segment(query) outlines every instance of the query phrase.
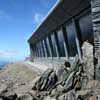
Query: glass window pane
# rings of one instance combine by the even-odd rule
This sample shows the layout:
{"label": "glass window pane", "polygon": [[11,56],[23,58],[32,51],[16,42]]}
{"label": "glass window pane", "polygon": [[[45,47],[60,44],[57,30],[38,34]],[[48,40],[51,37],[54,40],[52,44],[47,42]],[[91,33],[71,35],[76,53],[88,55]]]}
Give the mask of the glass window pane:
{"label": "glass window pane", "polygon": [[32,50],[32,54],[34,58],[35,56],[35,49],[33,44],[31,44]]}
{"label": "glass window pane", "polygon": [[65,57],[65,53],[64,44],[64,39],[62,30],[58,30],[60,31],[57,31],[58,41],[59,45],[59,49],[60,57]]}
{"label": "glass window pane", "polygon": [[87,41],[93,44],[93,32],[92,23],[92,19],[90,14],[87,14],[83,16],[79,19],[80,31],[81,29],[82,40],[83,42],[87,40],[89,40]]}
{"label": "glass window pane", "polygon": [[43,52],[41,42],[39,42],[40,51],[41,55],[42,58],[43,56]]}
{"label": "glass window pane", "polygon": [[67,35],[68,39],[68,44],[69,46],[68,51],[68,55],[74,57],[72,56],[76,56],[76,54],[78,54],[76,42],[76,38],[75,33],[76,35],[75,30],[75,28],[73,23],[71,22],[73,21],[69,22],[66,26]]}
{"label": "glass window pane", "polygon": [[56,50],[56,46],[55,48],[56,43],[54,35],[54,32],[51,36],[52,43],[53,53],[53,57],[57,57]]}
{"label": "glass window pane", "polygon": [[48,51],[48,57],[50,57],[50,47],[48,38],[46,38],[47,47]]}
{"label": "glass window pane", "polygon": [[43,57],[45,57],[45,49],[44,51],[43,41],[41,41],[41,45],[43,53]]}
{"label": "glass window pane", "polygon": [[50,57],[50,53],[49,50],[46,39],[45,38],[44,43],[47,55],[47,57]]}
{"label": "glass window pane", "polygon": [[43,54],[42,49],[41,42],[39,42],[39,45],[40,57],[43,57]]}
{"label": "glass window pane", "polygon": [[45,43],[44,39],[43,41],[43,46],[45,54],[45,57],[47,57],[47,53]]}
{"label": "glass window pane", "polygon": [[38,42],[36,46],[37,46],[38,57],[40,57],[40,50]]}

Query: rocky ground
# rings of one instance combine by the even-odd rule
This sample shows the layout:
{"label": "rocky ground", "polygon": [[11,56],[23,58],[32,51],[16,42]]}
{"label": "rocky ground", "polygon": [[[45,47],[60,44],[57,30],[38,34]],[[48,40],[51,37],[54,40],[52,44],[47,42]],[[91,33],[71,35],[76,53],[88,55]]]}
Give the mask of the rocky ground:
{"label": "rocky ground", "polygon": [[1,70],[0,71],[0,95],[1,97],[4,96],[14,95],[17,94],[17,96],[23,95],[28,93],[32,88],[33,80],[38,77],[40,76],[38,75],[40,72],[40,71],[38,72],[37,70],[35,71],[36,68],[33,69],[35,70],[30,69],[28,64],[28,67],[27,64],[23,62],[18,62],[16,63],[12,63],[5,66],[6,67]]}

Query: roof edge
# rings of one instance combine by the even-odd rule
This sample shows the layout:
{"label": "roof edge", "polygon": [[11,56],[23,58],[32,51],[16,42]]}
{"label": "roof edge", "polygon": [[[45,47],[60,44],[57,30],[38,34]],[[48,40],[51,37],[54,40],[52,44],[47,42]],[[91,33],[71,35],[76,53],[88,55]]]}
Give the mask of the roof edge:
{"label": "roof edge", "polygon": [[57,6],[58,8],[59,4],[64,0],[57,0],[57,1],[54,5],[50,10],[46,16],[45,16],[41,22],[36,28],[34,32],[33,31],[31,36],[29,36],[28,43],[29,43],[31,38],[32,38],[34,34],[40,27],[45,21],[52,13],[56,8]]}

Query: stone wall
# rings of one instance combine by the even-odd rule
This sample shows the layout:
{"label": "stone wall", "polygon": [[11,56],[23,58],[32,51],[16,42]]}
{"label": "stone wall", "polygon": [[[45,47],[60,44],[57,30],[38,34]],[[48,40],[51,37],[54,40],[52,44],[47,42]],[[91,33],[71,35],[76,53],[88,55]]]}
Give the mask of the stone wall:
{"label": "stone wall", "polygon": [[95,72],[95,78],[100,79],[97,77],[100,77],[100,66],[99,61],[100,63],[99,59],[100,61],[100,0],[91,0],[92,14],[93,27],[94,35],[94,54],[95,60],[94,65],[95,63],[95,70],[94,68]]}

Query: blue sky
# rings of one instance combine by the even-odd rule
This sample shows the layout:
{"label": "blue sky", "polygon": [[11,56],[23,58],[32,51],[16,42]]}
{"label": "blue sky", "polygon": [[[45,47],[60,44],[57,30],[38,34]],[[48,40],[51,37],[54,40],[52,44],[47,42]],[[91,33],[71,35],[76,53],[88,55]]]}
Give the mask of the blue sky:
{"label": "blue sky", "polygon": [[46,16],[48,12],[56,2],[56,0],[0,0],[0,59],[7,60],[12,60],[10,61],[18,60],[22,60],[27,56],[29,55],[29,48],[27,42],[27,40],[32,33],[44,17],[45,16]]}

